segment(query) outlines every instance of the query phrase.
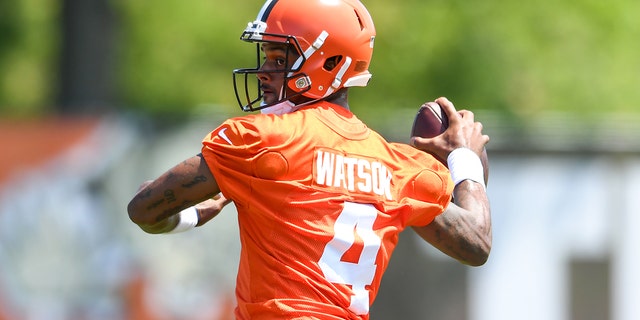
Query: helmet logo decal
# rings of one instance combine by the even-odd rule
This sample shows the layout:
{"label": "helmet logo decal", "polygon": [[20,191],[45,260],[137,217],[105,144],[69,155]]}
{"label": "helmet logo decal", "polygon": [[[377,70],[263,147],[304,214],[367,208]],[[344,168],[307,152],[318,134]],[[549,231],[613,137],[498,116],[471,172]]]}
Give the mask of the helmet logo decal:
{"label": "helmet logo decal", "polygon": [[295,81],[295,85],[297,89],[303,89],[308,87],[311,85],[311,81],[308,76],[304,76],[304,77],[299,78]]}

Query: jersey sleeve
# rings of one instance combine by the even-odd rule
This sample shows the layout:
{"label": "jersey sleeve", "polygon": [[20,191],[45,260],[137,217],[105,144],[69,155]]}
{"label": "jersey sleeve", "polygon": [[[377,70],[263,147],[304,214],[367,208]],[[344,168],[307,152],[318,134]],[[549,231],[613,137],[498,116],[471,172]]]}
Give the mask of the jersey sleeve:
{"label": "jersey sleeve", "polygon": [[451,201],[451,195],[453,188],[453,184],[447,182],[447,178],[435,172],[425,170],[418,175],[412,187],[411,193],[415,194],[411,197],[402,198],[402,202],[409,204],[412,209],[412,213],[407,220],[407,225],[414,226],[423,226],[432,222],[435,217],[443,212]]}
{"label": "jersey sleeve", "polygon": [[250,178],[252,169],[252,160],[259,151],[262,142],[261,137],[251,117],[244,117],[227,120],[217,128],[211,132],[203,139],[202,154],[222,192],[227,197],[235,201],[239,200],[238,193],[245,192],[250,189]]}
{"label": "jersey sleeve", "polygon": [[451,201],[454,185],[447,167],[429,154],[404,144],[396,144],[395,147],[404,155],[412,159],[409,163],[419,163],[420,170],[402,179],[399,200],[401,203],[408,204],[411,209],[405,225],[422,226],[429,224],[435,217],[443,212]]}

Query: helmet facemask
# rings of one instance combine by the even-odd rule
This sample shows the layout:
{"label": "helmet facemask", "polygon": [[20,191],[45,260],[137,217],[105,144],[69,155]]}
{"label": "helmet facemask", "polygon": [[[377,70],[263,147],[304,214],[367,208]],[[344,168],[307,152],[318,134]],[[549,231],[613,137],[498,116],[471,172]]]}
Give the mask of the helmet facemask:
{"label": "helmet facemask", "polygon": [[[273,34],[261,33],[256,37],[257,33],[245,30],[241,38],[243,40],[255,43],[256,47],[256,68],[245,68],[233,70],[234,77],[233,81],[237,100],[242,110],[247,112],[255,111],[279,104],[285,101],[291,101],[292,99],[301,98],[302,94],[310,89],[310,82],[307,76],[302,73],[297,73],[306,60],[295,37]],[[266,58],[263,46],[270,43],[279,44],[283,44],[285,48],[285,63],[283,67],[275,70],[267,70],[262,68],[263,62]],[[262,84],[260,80],[260,74],[265,74],[284,78],[281,88],[274,88],[279,91],[279,96],[277,100],[269,103],[263,101],[263,95]]]}

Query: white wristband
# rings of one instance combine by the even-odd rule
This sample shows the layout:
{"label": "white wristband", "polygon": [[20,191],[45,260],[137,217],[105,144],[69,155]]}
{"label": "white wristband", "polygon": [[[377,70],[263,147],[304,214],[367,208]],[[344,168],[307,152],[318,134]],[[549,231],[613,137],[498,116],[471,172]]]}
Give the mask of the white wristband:
{"label": "white wristband", "polygon": [[454,185],[456,185],[465,180],[471,180],[479,183],[486,188],[484,178],[484,171],[482,163],[478,155],[468,148],[457,148],[450,153],[447,159],[448,166]]}
{"label": "white wristband", "polygon": [[197,209],[193,206],[183,210],[178,214],[179,218],[179,221],[175,228],[167,233],[177,233],[186,231],[196,227],[199,221]]}

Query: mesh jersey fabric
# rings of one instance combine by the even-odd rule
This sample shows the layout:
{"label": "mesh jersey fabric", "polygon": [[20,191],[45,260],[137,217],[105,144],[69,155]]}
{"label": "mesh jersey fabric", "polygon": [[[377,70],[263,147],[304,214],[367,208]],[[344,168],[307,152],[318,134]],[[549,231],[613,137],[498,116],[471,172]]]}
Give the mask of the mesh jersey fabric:
{"label": "mesh jersey fabric", "polygon": [[202,154],[224,195],[236,204],[242,245],[236,290],[238,319],[368,319],[370,306],[378,291],[382,275],[387,266],[400,232],[408,226],[428,224],[445,209],[451,199],[453,185],[447,168],[428,154],[405,144],[391,143],[370,129],[348,110],[327,102],[320,102],[291,113],[278,116],[255,114],[229,119],[204,138]]}

